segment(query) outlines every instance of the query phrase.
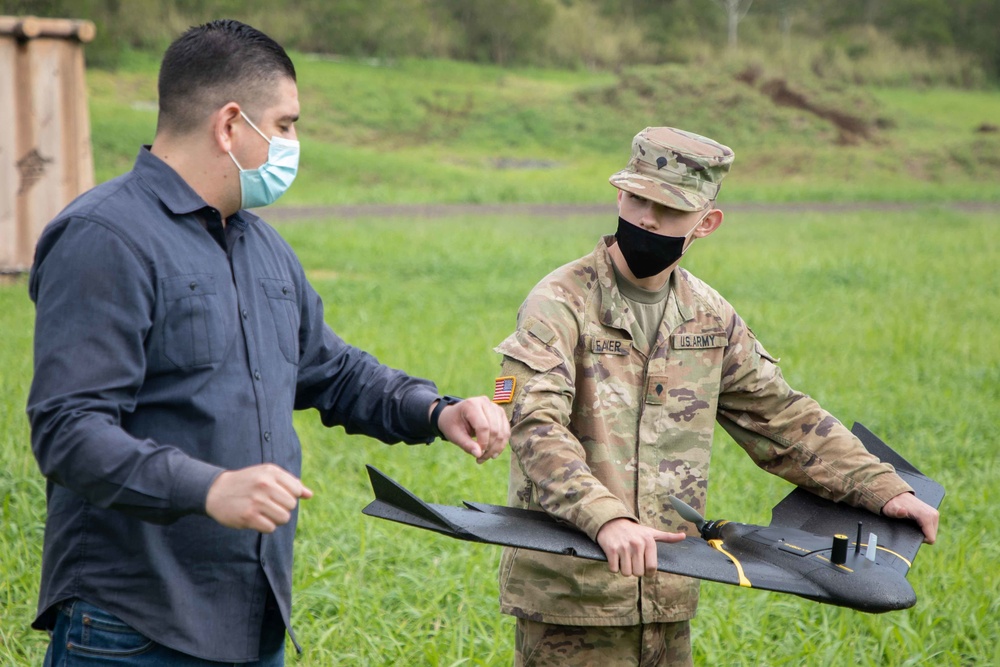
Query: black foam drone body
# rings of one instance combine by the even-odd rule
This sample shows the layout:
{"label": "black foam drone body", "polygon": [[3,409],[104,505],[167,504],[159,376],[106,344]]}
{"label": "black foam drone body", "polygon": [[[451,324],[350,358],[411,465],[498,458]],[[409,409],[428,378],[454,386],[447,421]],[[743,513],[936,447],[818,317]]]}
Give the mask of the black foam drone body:
{"label": "black foam drone body", "polygon": [[[889,518],[821,498],[798,487],[773,508],[769,527],[722,521],[707,522],[682,503],[674,503],[682,517],[695,523],[701,534],[673,544],[658,543],[658,570],[717,582],[791,594],[820,602],[876,613],[908,608],[916,603],[916,595],[905,577],[924,538],[916,523]],[[601,548],[585,534],[538,511],[469,502],[462,507],[426,503],[371,466],[367,466],[376,498],[362,511],[366,514],[445,534],[463,540],[509,546],[597,560],[607,560]],[[859,423],[851,430],[877,458],[894,466],[898,474],[912,486],[919,498],[936,509],[944,497],[943,487],[919,471]],[[877,536],[877,543],[862,541],[872,535]],[[856,531],[854,543],[847,536]]]}

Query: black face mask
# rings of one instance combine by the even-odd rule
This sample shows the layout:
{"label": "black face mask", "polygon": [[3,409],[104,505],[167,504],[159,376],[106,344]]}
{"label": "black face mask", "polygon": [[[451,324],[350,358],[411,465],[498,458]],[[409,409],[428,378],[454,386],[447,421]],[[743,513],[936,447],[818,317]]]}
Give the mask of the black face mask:
{"label": "black face mask", "polygon": [[663,271],[677,261],[684,253],[684,246],[687,236],[678,237],[659,235],[627,221],[620,217],[615,237],[619,248],[632,274],[638,279],[642,279],[653,276]]}

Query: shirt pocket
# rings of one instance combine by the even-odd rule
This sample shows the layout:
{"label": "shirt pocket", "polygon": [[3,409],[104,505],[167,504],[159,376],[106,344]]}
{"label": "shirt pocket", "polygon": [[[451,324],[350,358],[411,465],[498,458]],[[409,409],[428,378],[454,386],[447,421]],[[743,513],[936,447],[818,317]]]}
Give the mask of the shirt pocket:
{"label": "shirt pocket", "polygon": [[187,274],[163,279],[161,283],[164,297],[165,311],[162,334],[164,356],[177,367],[182,368],[210,365],[221,361],[225,344],[223,337],[223,325],[218,296],[216,292],[215,274]]}
{"label": "shirt pocket", "polygon": [[294,284],[290,281],[264,278],[259,280],[267,299],[275,329],[279,348],[286,360],[290,363],[297,365],[299,361],[298,336],[300,320],[299,308],[296,299],[296,292]]}
{"label": "shirt pocket", "polygon": [[546,342],[539,339],[529,331],[518,329],[495,347],[494,351],[521,362],[537,373],[546,373],[550,371],[561,363],[561,357],[548,348]]}

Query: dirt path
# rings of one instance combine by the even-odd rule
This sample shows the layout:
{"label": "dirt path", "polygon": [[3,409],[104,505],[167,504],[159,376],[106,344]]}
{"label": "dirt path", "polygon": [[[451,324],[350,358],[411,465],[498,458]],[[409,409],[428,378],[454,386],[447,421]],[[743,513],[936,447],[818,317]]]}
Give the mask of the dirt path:
{"label": "dirt path", "polygon": [[[615,209],[613,202],[607,204],[532,204],[528,203],[484,204],[368,204],[328,206],[272,207],[267,210],[264,217],[271,222],[290,222],[328,218],[386,218],[390,217],[439,218],[458,216],[545,216],[614,215]],[[816,212],[825,213],[871,211],[905,211],[938,206],[969,212],[1000,212],[1000,202],[960,202],[914,203],[884,202],[820,203],[732,203],[723,205],[724,210],[734,212],[777,213]]]}

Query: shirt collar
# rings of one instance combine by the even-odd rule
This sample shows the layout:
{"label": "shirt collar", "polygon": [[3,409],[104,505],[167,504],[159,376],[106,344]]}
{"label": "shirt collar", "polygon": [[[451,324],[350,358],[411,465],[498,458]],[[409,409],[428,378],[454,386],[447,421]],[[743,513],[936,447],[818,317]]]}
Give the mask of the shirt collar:
{"label": "shirt collar", "polygon": [[208,205],[174,169],[150,151],[150,146],[144,145],[140,150],[135,162],[133,170],[174,215],[185,215],[208,207]]}
{"label": "shirt collar", "polygon": [[626,307],[618,286],[608,249],[615,241],[615,236],[607,235],[600,240],[594,252],[595,263],[600,287],[600,306],[599,311],[603,325],[627,331],[631,331],[632,326],[637,324],[634,317]]}

